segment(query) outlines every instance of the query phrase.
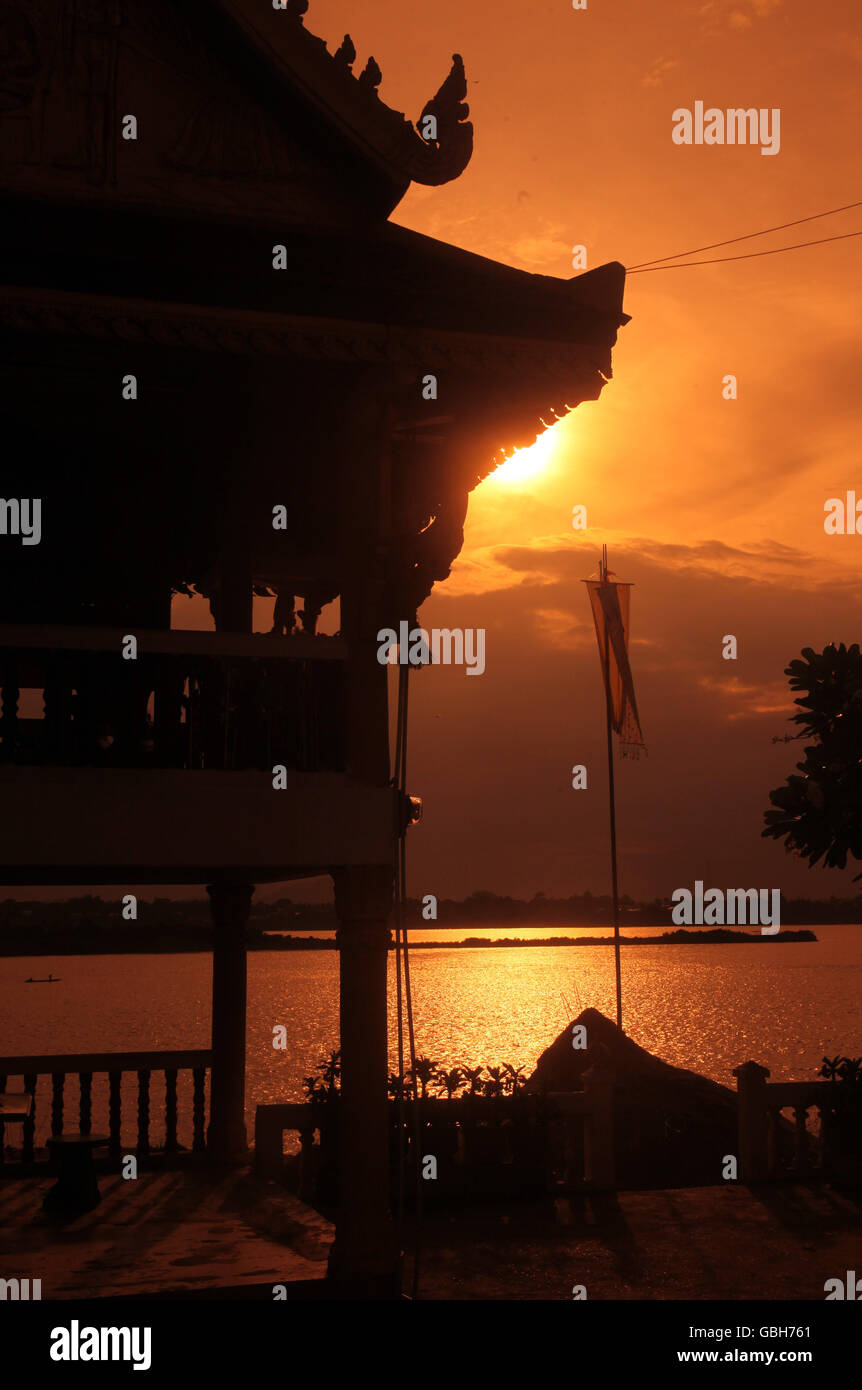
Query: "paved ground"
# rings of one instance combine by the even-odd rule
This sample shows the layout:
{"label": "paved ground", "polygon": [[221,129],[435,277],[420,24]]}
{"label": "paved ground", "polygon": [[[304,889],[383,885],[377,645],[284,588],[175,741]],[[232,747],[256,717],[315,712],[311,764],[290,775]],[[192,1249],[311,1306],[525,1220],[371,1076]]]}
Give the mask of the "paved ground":
{"label": "paved ground", "polygon": [[854,1269],[862,1276],[862,1192],[853,1198],[825,1186],[774,1186],[755,1190],[731,1186],[619,1194],[620,1212],[598,1216],[584,1203],[559,1200],[542,1209],[537,1206],[433,1215],[425,1223],[419,1297],[431,1299],[571,1299],[573,1286],[585,1285],[588,1299],[824,1299],[824,1282]]}
{"label": "paved ground", "polygon": [[[426,1299],[571,1299],[573,1286],[584,1285],[589,1299],[824,1299],[824,1282],[855,1269],[862,1277],[862,1193],[854,1198],[825,1186],[776,1186],[753,1190],[731,1186],[620,1194],[618,1212],[595,1211],[587,1201],[563,1200],[428,1213],[424,1224],[419,1297]],[[272,1298],[273,1284],[293,1284],[299,1297],[320,1296],[319,1288],[300,1289],[299,1282],[322,1280],[332,1236],[331,1224],[273,1184],[256,1184],[247,1170],[213,1179],[201,1169],[143,1173],[134,1183],[113,1175],[100,1178],[103,1202],[90,1214],[58,1227],[41,1212],[41,1201],[52,1180],[5,1179],[0,1184],[1,1276],[42,1278],[42,1298],[156,1296]],[[405,1288],[411,1288],[411,1262],[408,1256]]]}
{"label": "paved ground", "polygon": [[3,1277],[42,1278],[42,1299],[163,1295],[168,1292],[199,1296],[230,1288],[239,1296],[272,1296],[273,1285],[323,1278],[333,1229],[325,1219],[273,1185],[255,1184],[246,1171],[210,1179],[202,1168],[143,1173],[133,1182],[114,1175],[100,1177],[102,1201],[93,1211],[64,1225],[57,1225],[41,1211],[42,1198],[54,1180],[5,1179],[0,1184],[0,1219]]}

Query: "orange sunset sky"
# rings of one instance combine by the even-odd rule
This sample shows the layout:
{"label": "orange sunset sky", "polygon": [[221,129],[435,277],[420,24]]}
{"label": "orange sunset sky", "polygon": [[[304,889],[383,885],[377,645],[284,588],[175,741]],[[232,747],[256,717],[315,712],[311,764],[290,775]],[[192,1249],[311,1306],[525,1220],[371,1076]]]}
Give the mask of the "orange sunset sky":
{"label": "orange sunset sky", "polygon": [[[607,889],[606,786],[599,660],[584,587],[605,540],[617,578],[634,581],[632,664],[649,757],[617,765],[621,889],[635,896],[664,895],[700,876],[722,886],[757,884],[810,895],[852,892],[851,874],[809,868],[759,836],[768,793],[790,770],[802,747],[773,742],[792,708],[783,667],[803,646],[860,639],[862,537],[824,534],[824,500],[862,486],[860,459],[860,238],[758,259],[630,276],[612,383],[560,425],[548,467],[518,488],[492,478],[472,495],[463,555],[420,613],[425,626],[482,626],[487,631],[487,671],[480,679],[437,666],[412,677],[410,783],[425,802],[425,822],[410,835],[410,891],[460,895],[482,887],[521,895]],[[615,259],[628,266],[862,200],[859,153],[862,10],[856,0],[590,0],[587,11],[574,11],[568,0],[436,0],[432,6],[313,0],[305,24],[332,46],[349,30],[362,63],[372,53],[384,71],[380,97],[415,120],[459,51],[465,59],[476,150],[463,177],[442,189],[412,188],[393,216],[398,223],[529,271],[569,278],[573,244],[586,244],[590,268]],[[678,146],[671,139],[673,110],[705,106],[781,109],[781,148],[773,157],[752,146]],[[706,255],[730,255],[862,229],[860,209]],[[588,765],[590,789],[573,792],[568,771],[575,762]],[[739,400],[723,401],[720,382],[727,372],[739,377]],[[589,531],[571,531],[572,506],[586,505]],[[739,660],[722,660],[721,638],[738,637]]]}
{"label": "orange sunset sky", "polygon": [[[519,485],[494,476],[472,494],[462,555],[420,612],[424,626],[485,628],[487,673],[476,679],[458,668],[429,667],[411,677],[410,786],[425,802],[424,823],[410,834],[409,891],[459,897],[481,888],[522,896],[608,890],[607,794],[601,677],[588,601],[581,580],[593,574],[604,541],[617,579],[633,581],[631,658],[649,758],[617,764],[620,891],[639,897],[665,896],[700,877],[717,886],[762,886],[814,897],[853,893],[852,872],[812,870],[760,835],[769,792],[791,771],[802,746],[771,741],[790,730],[791,697],[783,669],[803,646],[860,639],[862,536],[824,533],[824,501],[861,487],[858,309],[862,237],[758,259],[629,276],[612,383],[554,428],[545,467]],[[573,245],[585,244],[590,268],[615,259],[629,267],[862,200],[859,148],[862,11],[857,0],[590,0],[586,11],[574,11],[569,0],[442,0],[416,7],[385,0],[313,0],[304,23],[333,49],[349,30],[358,51],[357,72],[372,54],[382,68],[381,100],[416,119],[459,51],[466,62],[476,152],[460,180],[438,189],[413,186],[392,218],[407,227],[528,271],[569,278]],[[780,109],[780,151],[765,157],[757,146],[679,146],[671,138],[675,108],[709,106]],[[701,256],[727,256],[862,230],[861,208]],[[572,765],[588,766],[589,789],[571,790]],[[738,661],[722,660],[722,637],[738,637]],[[739,400],[722,399],[722,378],[737,375]],[[587,507],[588,531],[571,530],[574,505]]]}

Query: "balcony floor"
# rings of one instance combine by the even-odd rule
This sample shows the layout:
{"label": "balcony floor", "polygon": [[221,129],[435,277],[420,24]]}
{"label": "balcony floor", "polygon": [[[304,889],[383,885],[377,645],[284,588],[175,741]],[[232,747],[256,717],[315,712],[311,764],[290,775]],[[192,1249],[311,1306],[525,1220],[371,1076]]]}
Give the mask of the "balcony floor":
{"label": "balcony floor", "polygon": [[[618,1212],[598,1212],[588,1200],[569,1198],[532,1203],[495,1203],[425,1212],[420,1295],[425,1300],[571,1300],[573,1284],[585,1284],[590,1299],[736,1299],[824,1300],[824,1281],[861,1268],[862,1193],[841,1192],[821,1184],[789,1184],[750,1189],[741,1185],[658,1191],[620,1192]],[[114,1174],[99,1177],[103,1200],[97,1210],[61,1227],[44,1217],[40,1203],[53,1179],[11,1178],[0,1180],[0,1229],[3,1233],[4,1277],[42,1278],[42,1299],[117,1298],[271,1298],[274,1284],[286,1284],[289,1299],[326,1297],[324,1278],[333,1229],[329,1222],[276,1185],[255,1181],[247,1170],[211,1177],[203,1169],[187,1166],[125,1182]],[[404,1288],[410,1288],[413,1261],[408,1245]]]}
{"label": "balcony floor", "polygon": [[[862,1192],[839,1191],[824,1183],[791,1183],[752,1187],[731,1183],[711,1187],[619,1192],[619,1211],[601,1213],[585,1198],[557,1198],[550,1202],[510,1204],[427,1214],[423,1232],[420,1295],[425,1300],[571,1300],[574,1285],[584,1285],[589,1300],[825,1300],[824,1282],[852,1270],[862,1273]],[[412,1273],[412,1261],[408,1261],[407,1285]]]}
{"label": "balcony floor", "polygon": [[204,1168],[188,1166],[159,1172],[142,1172],[135,1181],[112,1174],[99,1176],[102,1203],[91,1212],[60,1225],[42,1213],[41,1203],[54,1178],[6,1178],[0,1181],[0,1228],[3,1232],[5,1277],[42,1278],[42,1299],[190,1296],[272,1297],[272,1286],[322,1280],[333,1235],[331,1223],[275,1185],[256,1181],[246,1169],[211,1176]]}

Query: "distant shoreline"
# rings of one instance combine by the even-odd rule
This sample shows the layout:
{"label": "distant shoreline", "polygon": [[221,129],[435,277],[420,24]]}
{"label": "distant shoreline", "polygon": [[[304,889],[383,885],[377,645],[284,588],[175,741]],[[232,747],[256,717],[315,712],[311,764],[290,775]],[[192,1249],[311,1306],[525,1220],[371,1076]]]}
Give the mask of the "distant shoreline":
{"label": "distant shoreline", "polygon": [[[29,949],[19,933],[15,941],[0,941],[0,958],[22,958],[52,956],[210,953],[211,941],[198,936],[190,940],[187,934],[177,933],[173,940],[163,934],[156,936],[126,930],[123,941],[89,941],[73,946],[58,933],[53,941],[42,939],[33,942]],[[628,947],[651,945],[705,945],[807,943],[817,942],[817,936],[809,929],[791,929],[770,935],[717,928],[695,931],[682,928],[655,936],[632,937],[621,936],[620,945]],[[410,949],[509,949],[566,946],[613,946],[613,935],[581,937],[555,936],[539,938],[492,938],[469,937],[451,941],[409,941]],[[261,933],[249,933],[247,945],[248,952],[269,951],[336,950],[336,941],[331,938],[280,936],[266,936]]]}
{"label": "distant shoreline", "polygon": [[[646,945],[725,944],[742,944],[768,942],[815,942],[819,939],[808,929],[793,929],[768,936],[717,928],[702,931],[677,930],[647,937],[620,937],[620,944],[630,946]],[[612,935],[600,937],[551,937],[538,939],[504,938],[489,940],[478,938],[468,938],[455,942],[409,942],[410,949],[446,946],[471,947],[516,947],[569,945],[576,946],[613,945],[614,939]]]}

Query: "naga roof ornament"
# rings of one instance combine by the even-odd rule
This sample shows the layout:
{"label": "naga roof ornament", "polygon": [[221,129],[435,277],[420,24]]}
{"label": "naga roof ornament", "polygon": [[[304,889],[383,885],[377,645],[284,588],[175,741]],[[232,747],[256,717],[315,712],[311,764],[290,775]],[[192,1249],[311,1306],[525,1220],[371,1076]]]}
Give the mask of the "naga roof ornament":
{"label": "naga roof ornament", "polygon": [[405,188],[410,181],[433,186],[458,178],[468,164],[473,148],[473,125],[468,121],[467,84],[462,56],[455,54],[450,72],[415,124],[380,100],[377,89],[382,79],[381,69],[371,56],[360,73],[352,71],[357,52],[349,34],[334,52],[330,52],[324,41],[306,28],[304,22],[310,0],[287,0],[282,10],[260,5],[260,0],[217,0],[258,48],[265,47],[270,63],[290,77],[308,101],[366,154],[387,167],[390,177]]}
{"label": "naga roof ornament", "polygon": [[[437,139],[433,147],[437,155],[443,150],[448,161],[454,160],[460,164],[459,172],[465,168],[472,154],[473,142],[473,125],[467,121],[469,106],[464,99],[467,94],[467,84],[464,63],[460,54],[454,54],[451,71],[434,97],[428,102],[423,110],[418,123],[421,132],[428,116],[435,117],[437,129]],[[417,181],[430,183],[447,181],[442,179],[413,176]]]}

